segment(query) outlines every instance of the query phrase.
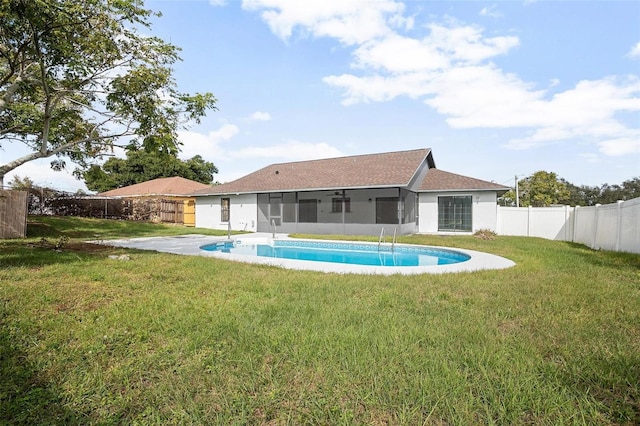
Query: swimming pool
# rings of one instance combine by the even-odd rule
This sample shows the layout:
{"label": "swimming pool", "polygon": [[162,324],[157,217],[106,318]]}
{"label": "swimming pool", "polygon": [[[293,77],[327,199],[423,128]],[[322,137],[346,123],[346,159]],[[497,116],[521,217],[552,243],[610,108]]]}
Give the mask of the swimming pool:
{"label": "swimming pool", "polygon": [[351,242],[292,240],[275,240],[271,242],[246,242],[239,241],[223,241],[201,246],[201,250],[261,257],[347,264],[392,267],[446,265],[468,261],[471,256],[457,251],[430,247],[406,245],[371,244]]}
{"label": "swimming pool", "polygon": [[[403,274],[401,275],[471,272],[484,270],[509,268],[515,265],[513,261],[489,253],[457,248],[453,251],[470,256],[468,260],[455,263],[420,266],[382,266],[351,264],[294,259],[289,259],[258,256],[254,254],[243,254],[233,253],[225,249],[233,247],[235,240],[198,234],[190,234],[170,237],[147,237],[115,240],[93,241],[93,243],[144,250],[149,250],[182,255],[192,255],[209,257],[240,262],[274,266],[289,269],[334,273],[377,274],[384,275]],[[284,234],[279,234],[275,240],[270,234],[263,233],[243,234],[236,241],[237,246],[270,245],[272,241],[291,241],[297,243],[307,241],[318,243],[338,244],[344,242],[332,240],[312,240],[292,239]],[[444,248],[399,244],[395,244],[394,251],[403,247],[415,247],[450,251]],[[366,243],[351,241],[347,243],[366,246],[377,248],[377,243]],[[217,250],[202,250],[201,247],[210,246],[216,244]],[[381,250],[387,252],[390,248],[390,244],[382,244]]]}

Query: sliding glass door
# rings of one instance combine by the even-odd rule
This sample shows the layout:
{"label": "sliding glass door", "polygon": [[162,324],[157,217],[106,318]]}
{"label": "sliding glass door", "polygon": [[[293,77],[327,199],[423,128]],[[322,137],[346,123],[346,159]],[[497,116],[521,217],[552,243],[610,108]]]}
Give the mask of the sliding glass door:
{"label": "sliding glass door", "polygon": [[438,199],[438,231],[451,231],[472,232],[472,196],[440,196]]}

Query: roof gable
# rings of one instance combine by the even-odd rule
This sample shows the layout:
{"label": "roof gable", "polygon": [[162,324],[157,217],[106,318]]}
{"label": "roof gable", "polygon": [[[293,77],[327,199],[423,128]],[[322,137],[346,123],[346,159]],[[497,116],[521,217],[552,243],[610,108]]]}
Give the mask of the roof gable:
{"label": "roof gable", "polygon": [[391,187],[395,186],[404,187],[409,185],[426,160],[429,168],[434,166],[429,148],[416,150],[354,156],[296,162],[273,164],[234,181],[213,187],[197,191],[192,195],[293,191],[317,190],[341,188]]}
{"label": "roof gable", "polygon": [[500,192],[505,192],[512,188],[486,181],[465,176],[448,172],[434,168],[428,170],[425,177],[417,190],[423,192],[474,190],[482,190],[486,191],[490,190]]}
{"label": "roof gable", "polygon": [[120,188],[115,189],[98,194],[98,195],[103,196],[135,197],[144,196],[155,196],[159,195],[168,196],[173,196],[186,195],[198,190],[210,188],[212,186],[180,177],[170,177],[166,178],[160,178]]}

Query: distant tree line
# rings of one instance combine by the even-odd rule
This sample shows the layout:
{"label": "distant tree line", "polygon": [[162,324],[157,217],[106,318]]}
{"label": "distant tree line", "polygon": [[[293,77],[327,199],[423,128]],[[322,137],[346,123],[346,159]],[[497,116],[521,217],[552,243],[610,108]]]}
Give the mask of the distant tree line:
{"label": "distant tree line", "polygon": [[115,157],[110,158],[102,165],[93,165],[81,174],[88,189],[92,191],[103,192],[159,178],[170,177],[181,177],[209,185],[213,182],[214,174],[218,173],[218,169],[213,163],[205,161],[199,154],[185,161],[179,159],[175,154],[167,153],[147,152],[143,150],[128,150],[124,159]]}
{"label": "distant tree line", "polygon": [[[620,200],[628,200],[640,197],[640,176],[625,181],[619,185],[615,184],[611,185],[607,183],[598,186],[576,185],[569,182],[552,172],[539,171],[518,181],[518,198],[520,207],[541,207],[555,205],[589,206],[614,203]],[[516,206],[516,192],[515,188],[502,195],[498,201],[500,205]]]}

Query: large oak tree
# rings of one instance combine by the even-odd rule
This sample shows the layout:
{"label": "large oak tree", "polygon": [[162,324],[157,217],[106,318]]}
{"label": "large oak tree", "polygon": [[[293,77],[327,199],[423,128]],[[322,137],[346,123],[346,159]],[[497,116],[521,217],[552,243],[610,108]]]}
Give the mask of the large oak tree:
{"label": "large oak tree", "polygon": [[215,109],[216,100],[211,93],[181,94],[172,75],[172,66],[179,59],[177,47],[140,31],[150,32],[150,22],[153,12],[144,8],[142,0],[0,0],[0,138],[0,148],[9,143],[24,143],[29,149],[29,154],[0,165],[0,187],[6,173],[25,163],[40,158],[53,157],[52,168],[64,168],[63,157],[68,157],[82,168],[86,168],[92,160],[110,152],[116,146],[175,154],[179,148],[177,131],[191,123],[197,122],[210,109]]}

